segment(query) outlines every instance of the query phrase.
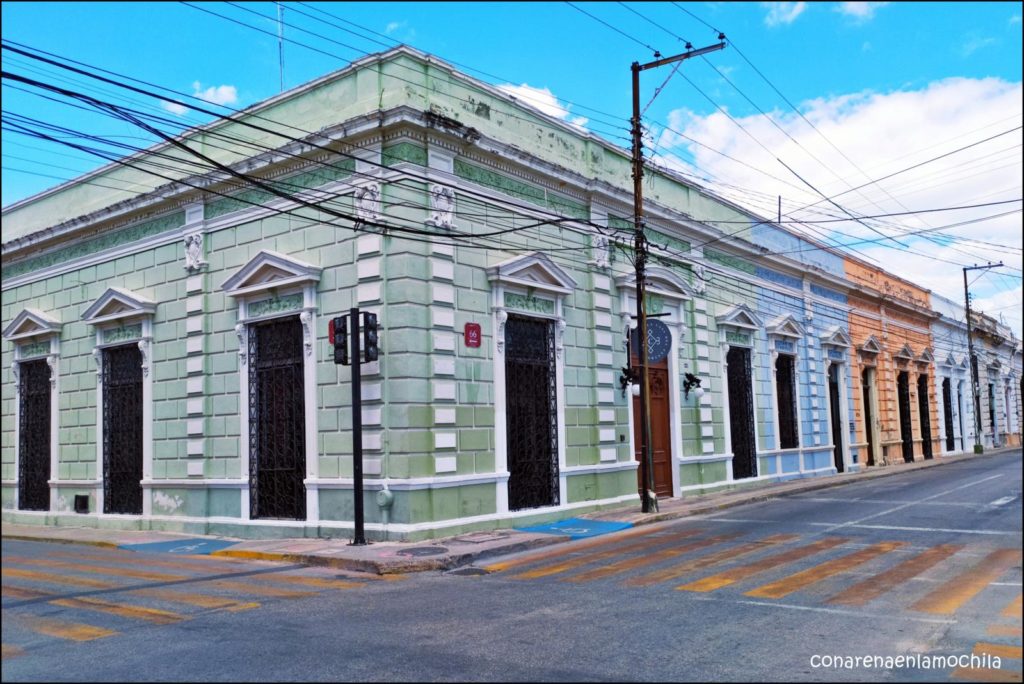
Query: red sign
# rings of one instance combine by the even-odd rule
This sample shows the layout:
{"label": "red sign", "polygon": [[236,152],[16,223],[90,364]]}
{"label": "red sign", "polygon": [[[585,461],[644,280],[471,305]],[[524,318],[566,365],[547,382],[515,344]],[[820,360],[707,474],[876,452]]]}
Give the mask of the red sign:
{"label": "red sign", "polygon": [[480,324],[474,323],[466,323],[464,333],[465,345],[468,347],[480,347],[482,335]]}

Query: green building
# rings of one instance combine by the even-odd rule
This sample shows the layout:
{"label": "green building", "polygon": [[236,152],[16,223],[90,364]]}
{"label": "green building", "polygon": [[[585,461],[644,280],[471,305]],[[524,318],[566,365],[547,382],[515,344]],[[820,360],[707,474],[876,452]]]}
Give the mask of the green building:
{"label": "green building", "polygon": [[[182,136],[183,143],[218,163],[198,172],[189,153],[167,143],[5,208],[3,215],[2,366],[9,374],[2,385],[3,520],[259,536],[347,536],[354,526],[351,367],[334,364],[327,321],[356,307],[380,317],[380,359],[361,368],[366,530],[369,538],[410,539],[532,523],[638,500],[634,397],[621,369],[630,365],[626,343],[636,309],[632,246],[632,183],[628,152],[405,46],[362,61]],[[655,490],[662,497],[858,468],[848,420],[852,398],[842,365],[848,338],[842,257],[758,219],[668,171],[648,171],[643,185],[652,257],[648,271],[648,311],[663,315],[667,356],[651,366]],[[146,164],[157,158],[170,180],[146,194],[117,189],[152,183]]]}

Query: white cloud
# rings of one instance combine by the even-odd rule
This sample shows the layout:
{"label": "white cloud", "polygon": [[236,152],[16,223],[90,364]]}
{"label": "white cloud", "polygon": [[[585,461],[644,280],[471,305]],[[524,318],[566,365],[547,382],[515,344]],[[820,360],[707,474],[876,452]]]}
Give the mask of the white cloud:
{"label": "white cloud", "polygon": [[588,121],[586,117],[571,115],[568,107],[562,105],[548,88],[536,88],[524,83],[518,86],[510,84],[498,85],[498,89],[535,108],[546,114],[566,121],[579,128],[584,128]]}
{"label": "white cloud", "polygon": [[385,29],[385,33],[389,35],[406,25],[406,22],[389,22]]}
{"label": "white cloud", "polygon": [[761,6],[769,10],[765,18],[765,23],[768,27],[772,27],[782,24],[791,24],[806,8],[806,2],[762,2]]}
{"label": "white cloud", "polygon": [[889,4],[889,2],[840,2],[834,10],[848,17],[853,19],[858,23],[865,23],[873,19],[875,12],[879,9]]}
{"label": "white cloud", "polygon": [[194,96],[211,103],[219,105],[228,105],[236,103],[238,100],[236,87],[231,85],[212,86],[204,89],[199,81],[193,82]]}
{"label": "white cloud", "polygon": [[[799,104],[802,114],[864,172],[865,176],[793,112],[773,112],[769,116],[799,144],[794,143],[763,116],[739,117],[739,122],[772,153],[755,144],[720,112],[704,117],[682,108],[669,113],[668,126],[765,173],[760,173],[696,145],[669,131],[658,136],[659,162],[720,180],[709,187],[762,216],[775,217],[777,197],[783,196],[783,211],[806,220],[833,218],[816,212],[840,213],[825,201],[810,209],[794,211],[822,199],[776,161],[776,156],[828,196],[849,210],[871,215],[1019,199],[1022,182],[1021,134],[1018,130],[935,161],[928,160],[1021,125],[1023,85],[996,79],[949,78],[918,88],[884,93],[860,92],[820,98]],[[855,244],[853,248],[877,260],[885,269],[956,301],[964,295],[960,264],[1002,261],[1012,268],[1022,269],[1020,202],[1014,204],[885,219],[878,227],[889,235],[898,230],[923,230],[1015,210],[1019,212],[933,234],[939,245],[922,237],[901,237],[917,255],[897,248],[892,242]],[[972,286],[971,292],[990,308],[1020,302],[1019,281],[986,276]],[[816,229],[844,242],[878,240],[879,235],[854,222],[816,224]],[[1018,331],[1021,323],[1021,306],[999,310]],[[857,191],[845,191],[923,162],[922,166]],[[793,229],[821,239],[820,235],[794,224]],[[1011,247],[1015,250],[963,241],[967,239]],[[955,242],[939,237],[944,232],[962,238]],[[721,183],[742,187],[732,190]]]}
{"label": "white cloud", "polygon": [[162,108],[178,116],[184,116],[189,110],[188,108],[180,104],[166,101],[161,101]]}
{"label": "white cloud", "polygon": [[968,57],[978,50],[997,43],[997,39],[990,37],[983,37],[976,35],[971,35],[965,40],[960,49],[961,56]]}
{"label": "white cloud", "polygon": [[1021,24],[1022,20],[1022,19],[1021,15],[1013,15],[1009,20],[1009,24],[1014,25]]}

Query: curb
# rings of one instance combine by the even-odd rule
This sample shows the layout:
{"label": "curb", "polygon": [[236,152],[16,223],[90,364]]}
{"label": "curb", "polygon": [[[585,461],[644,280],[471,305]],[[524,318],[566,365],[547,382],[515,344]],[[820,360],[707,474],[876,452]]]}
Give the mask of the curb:
{"label": "curb", "polygon": [[25,535],[14,535],[2,534],[2,540],[54,543],[73,545],[83,545],[116,549],[120,547],[118,543],[98,540],[86,540],[66,538],[48,537],[37,537]]}
{"label": "curb", "polygon": [[[214,557],[293,563],[322,567],[328,567],[383,576],[421,572],[452,570],[485,558],[511,554],[570,541],[570,536],[550,535],[499,547],[439,556],[434,558],[390,558],[385,560],[345,558],[305,553],[269,552],[240,549],[221,549],[207,555]],[[634,527],[707,514],[731,508],[870,480],[1002,454],[1021,447],[1010,447],[979,454],[965,454],[909,464],[905,467],[886,468],[858,473],[859,477],[843,477],[827,482],[808,479],[804,485],[783,491],[751,489],[749,496],[719,503],[709,502],[689,509],[648,514],[634,520],[628,520]],[[20,534],[1,534],[3,540],[39,542],[81,545],[113,549],[121,548],[118,543],[108,541]],[[615,514],[606,510],[597,515]],[[630,512],[623,510],[627,518]]]}
{"label": "curb", "polygon": [[382,560],[339,558],[320,555],[299,553],[283,553],[252,551],[241,549],[223,549],[207,554],[213,557],[226,557],[242,559],[297,563],[313,566],[334,568],[380,575],[408,574],[418,572],[451,570],[473,562],[478,559],[515,553],[568,541],[569,537],[553,534],[550,538],[539,538],[505,546],[486,549],[480,552],[468,552],[431,558],[417,559],[394,559]]}
{"label": "curb", "polygon": [[[860,477],[845,477],[832,481],[822,482],[809,479],[805,485],[784,491],[766,491],[758,492],[748,498],[719,503],[709,503],[701,507],[680,511],[668,511],[664,513],[653,513],[629,522],[637,526],[702,515],[743,505],[758,503],[812,491],[822,490],[863,481],[883,478],[984,457],[993,456],[1020,449],[1020,447],[1005,447],[998,450],[987,451],[981,454],[967,453],[949,457],[932,459],[930,463],[926,461],[917,461],[909,467],[889,467],[881,470],[863,471],[857,473]],[[602,515],[609,514],[605,510]]]}

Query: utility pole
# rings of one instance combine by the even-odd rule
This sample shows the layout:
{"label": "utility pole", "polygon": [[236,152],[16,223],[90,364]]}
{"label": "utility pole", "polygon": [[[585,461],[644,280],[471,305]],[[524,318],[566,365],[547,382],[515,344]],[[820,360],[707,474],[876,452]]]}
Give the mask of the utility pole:
{"label": "utility pole", "polygon": [[[657,502],[653,495],[653,461],[649,404],[650,400],[649,389],[647,337],[647,321],[645,297],[645,274],[648,249],[644,226],[642,192],[643,164],[639,82],[640,72],[691,58],[722,49],[726,46],[724,34],[719,33],[719,43],[699,49],[693,49],[691,44],[687,43],[687,51],[678,55],[660,59],[644,64],[635,62],[631,65],[632,75],[632,157],[634,189],[634,254],[636,278],[636,293],[639,347],[638,352],[639,362],[641,446],[640,472],[642,513],[657,511]],[[655,53],[657,59],[661,54]]]}
{"label": "utility pole", "polygon": [[978,371],[978,364],[974,351],[971,318],[971,310],[967,276],[967,272],[973,270],[985,270],[1003,266],[1002,262],[995,264],[990,263],[981,266],[963,267],[965,302],[968,347],[969,353],[973,403],[974,407],[975,439],[974,453],[983,453],[983,447],[981,441],[981,418],[980,393]]}

